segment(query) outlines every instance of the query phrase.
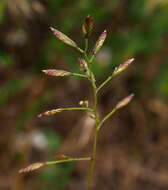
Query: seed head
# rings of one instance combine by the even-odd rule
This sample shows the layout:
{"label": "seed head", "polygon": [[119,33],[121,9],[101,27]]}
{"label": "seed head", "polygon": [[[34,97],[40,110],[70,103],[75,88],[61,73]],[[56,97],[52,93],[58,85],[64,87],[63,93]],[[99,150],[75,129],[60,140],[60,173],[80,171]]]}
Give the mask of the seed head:
{"label": "seed head", "polygon": [[94,24],[93,19],[89,14],[85,19],[85,20],[82,25],[82,30],[85,37],[86,38],[90,37],[93,30],[93,22]]}
{"label": "seed head", "polygon": [[55,36],[66,44],[73,47],[78,48],[77,44],[67,36],[61,32],[56,29],[52,27],[50,27],[51,31],[53,32]]}
{"label": "seed head", "polygon": [[22,173],[31,172],[40,168],[44,166],[46,164],[44,163],[34,163],[25,168],[19,170],[19,173]]}
{"label": "seed head", "polygon": [[134,58],[130,58],[132,59],[129,59],[118,67],[116,67],[113,73],[113,75],[116,75],[125,70],[134,60]]}
{"label": "seed head", "polygon": [[45,74],[53,76],[60,77],[68,76],[73,75],[71,74],[73,73],[62,70],[49,69],[47,70],[42,70]]}
{"label": "seed head", "polygon": [[56,109],[55,109],[47,111],[38,115],[38,117],[49,116],[60,112],[64,110],[60,108]]}
{"label": "seed head", "polygon": [[117,104],[115,108],[118,109],[119,109],[127,105],[132,99],[134,95],[135,94],[132,94],[123,99]]}
{"label": "seed head", "polygon": [[103,44],[105,40],[107,33],[105,29],[103,33],[102,33],[97,41],[93,50],[93,55],[94,55],[99,51]]}

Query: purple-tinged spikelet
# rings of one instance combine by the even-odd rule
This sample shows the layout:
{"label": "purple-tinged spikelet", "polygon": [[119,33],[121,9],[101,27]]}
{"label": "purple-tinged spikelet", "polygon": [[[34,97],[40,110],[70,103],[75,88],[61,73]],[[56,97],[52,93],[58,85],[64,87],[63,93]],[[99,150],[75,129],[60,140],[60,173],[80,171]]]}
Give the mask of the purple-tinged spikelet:
{"label": "purple-tinged spikelet", "polygon": [[73,73],[62,70],[48,69],[46,70],[41,70],[46,74],[52,76],[61,77],[68,76],[73,75],[71,74]]}
{"label": "purple-tinged spikelet", "polygon": [[38,115],[38,117],[49,116],[60,112],[64,110],[60,108],[56,109],[55,109],[47,111]]}
{"label": "purple-tinged spikelet", "polygon": [[114,108],[119,109],[125,106],[131,101],[134,96],[133,92],[132,94],[131,94],[125,98],[120,101],[119,102],[116,106],[116,107]]}
{"label": "purple-tinged spikelet", "polygon": [[52,27],[50,27],[51,31],[53,32],[55,36],[66,44],[73,47],[78,48],[77,44],[67,36],[61,32],[56,29]]}
{"label": "purple-tinged spikelet", "polygon": [[19,170],[19,173],[22,173],[31,172],[40,168],[44,166],[46,164],[44,163],[34,163],[25,168]]}
{"label": "purple-tinged spikelet", "polygon": [[132,59],[129,59],[118,67],[116,67],[113,73],[113,75],[116,75],[125,70],[134,60],[134,58],[130,58]]}
{"label": "purple-tinged spikelet", "polygon": [[106,38],[107,33],[105,29],[103,33],[102,33],[97,41],[93,50],[93,55],[95,55],[99,50],[102,46]]}
{"label": "purple-tinged spikelet", "polygon": [[93,19],[89,14],[85,19],[85,20],[82,25],[82,30],[85,37],[86,38],[90,37],[93,30]]}

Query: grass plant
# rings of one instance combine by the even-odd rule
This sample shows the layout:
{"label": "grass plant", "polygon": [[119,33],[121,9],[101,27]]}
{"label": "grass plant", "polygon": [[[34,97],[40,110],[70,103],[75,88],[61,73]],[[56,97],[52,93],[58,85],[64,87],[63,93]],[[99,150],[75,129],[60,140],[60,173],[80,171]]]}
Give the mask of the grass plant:
{"label": "grass plant", "polygon": [[32,164],[27,167],[20,170],[20,173],[33,171],[45,166],[54,164],[58,164],[67,162],[86,161],[90,161],[90,166],[88,178],[88,183],[87,190],[91,190],[91,186],[93,181],[93,175],[95,163],[96,156],[96,152],[98,137],[100,130],[103,126],[103,125],[116,111],[125,106],[130,102],[134,95],[135,94],[131,94],[119,101],[116,105],[107,115],[102,118],[99,117],[98,108],[97,110],[98,104],[98,97],[99,93],[107,83],[126,69],[133,62],[133,58],[129,59],[122,64],[115,68],[111,75],[103,82],[98,87],[95,76],[91,68],[91,65],[94,64],[94,59],[96,55],[99,51],[104,43],[107,35],[107,31],[105,29],[102,33],[95,44],[94,48],[93,48],[92,52],[88,53],[89,39],[92,33],[93,29],[93,19],[91,16],[87,16],[84,21],[82,25],[82,31],[84,36],[85,46],[82,50],[74,41],[64,34],[55,28],[51,27],[50,28],[54,35],[60,40],[66,44],[76,49],[82,55],[78,59],[79,67],[83,74],[69,72],[69,71],[50,69],[42,70],[46,74],[55,77],[63,77],[74,76],[88,80],[93,90],[93,107],[88,106],[90,105],[88,101],[81,101],[78,107],[74,107],[60,108],[50,110],[43,113],[39,114],[39,117],[50,116],[61,112],[68,111],[85,111],[89,112],[88,116],[92,117],[95,122],[95,129],[93,145],[92,152],[90,157],[74,158],[63,155],[60,156],[59,159],[53,161],[36,163]]}

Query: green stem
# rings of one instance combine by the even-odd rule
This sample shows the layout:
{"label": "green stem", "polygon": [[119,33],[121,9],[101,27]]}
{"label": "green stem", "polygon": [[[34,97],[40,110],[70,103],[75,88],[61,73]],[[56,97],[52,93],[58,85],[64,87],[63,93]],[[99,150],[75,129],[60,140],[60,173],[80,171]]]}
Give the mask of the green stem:
{"label": "green stem", "polygon": [[87,76],[82,74],[76,73],[72,73],[73,76],[75,76],[83,78],[87,78]]}
{"label": "green stem", "polygon": [[80,110],[84,110],[93,111],[93,109],[85,107],[70,107],[68,108],[59,108],[63,111],[69,111]]}
{"label": "green stem", "polygon": [[76,49],[81,53],[83,54],[84,52],[85,51],[80,48],[78,46]]}
{"label": "green stem", "polygon": [[101,90],[100,89],[106,85],[113,77],[113,75],[110,76],[98,87],[97,92]]}
{"label": "green stem", "polygon": [[87,55],[88,45],[88,40],[89,39],[85,38],[85,51],[84,49],[83,54],[87,63],[89,63],[89,59]]}
{"label": "green stem", "polygon": [[87,55],[88,45],[88,38],[85,38],[85,52]]}
{"label": "green stem", "polygon": [[94,57],[96,56],[92,55],[89,61],[89,63],[92,63],[94,59]]}
{"label": "green stem", "polygon": [[93,146],[92,155],[90,165],[90,167],[88,181],[88,190],[92,189],[91,188],[91,184],[93,179],[93,174],[95,162],[96,155],[96,151],[98,136],[98,130],[99,122],[97,110],[97,88],[94,80],[94,76],[92,72],[92,74],[93,76],[90,81],[93,89],[94,95],[94,117],[96,126],[95,131],[94,141]]}
{"label": "green stem", "polygon": [[116,109],[114,108],[111,112],[106,115],[99,124],[98,126],[98,130],[99,130],[106,120],[107,120],[115,113]]}
{"label": "green stem", "polygon": [[98,136],[98,131],[96,127],[95,137],[94,138],[93,148],[91,160],[90,165],[89,175],[88,182],[88,190],[92,189],[91,188],[91,185],[93,177],[94,165],[95,165],[96,151]]}
{"label": "green stem", "polygon": [[85,59],[85,60],[89,65],[90,61],[86,53],[87,52],[83,52]]}
{"label": "green stem", "polygon": [[87,158],[70,158],[62,160],[59,160],[46,162],[46,165],[49,165],[62,163],[67,162],[80,161],[84,161],[91,160],[91,158],[89,157],[85,157]]}

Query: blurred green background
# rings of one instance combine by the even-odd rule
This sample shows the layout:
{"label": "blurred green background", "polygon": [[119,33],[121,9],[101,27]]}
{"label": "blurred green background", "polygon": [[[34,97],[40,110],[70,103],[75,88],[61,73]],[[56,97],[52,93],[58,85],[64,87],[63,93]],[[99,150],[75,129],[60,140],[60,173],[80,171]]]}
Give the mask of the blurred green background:
{"label": "blurred green background", "polygon": [[83,49],[84,43],[81,26],[86,16],[90,14],[94,19],[94,31],[88,45],[91,51],[95,42],[106,27],[108,35],[103,47],[95,59],[93,68],[99,84],[113,72],[114,68],[129,58],[135,57],[134,64],[127,70],[107,85],[99,97],[99,109],[101,117],[110,111],[117,101],[131,93],[135,92],[135,98],[130,105],[114,115],[105,125],[101,132],[99,141],[93,186],[94,190],[109,190],[113,189],[120,190],[168,190],[168,184],[168,78],[168,0],[33,0],[0,0],[0,130],[0,189],[5,190],[65,190],[86,189],[89,163],[66,164],[45,168],[27,175],[19,175],[18,170],[34,162],[54,160],[57,153],[62,153],[72,156],[89,156],[92,149],[93,123],[84,113],[68,112],[45,118],[37,118],[38,114],[48,109],[78,105],[80,100],[87,100],[92,101],[92,91],[87,81],[70,78],[63,79],[48,77],[40,71],[44,69],[62,69],[79,72],[77,59],[81,55],[73,49],[60,42],[50,31],[48,27],[53,26],[73,39]]}

